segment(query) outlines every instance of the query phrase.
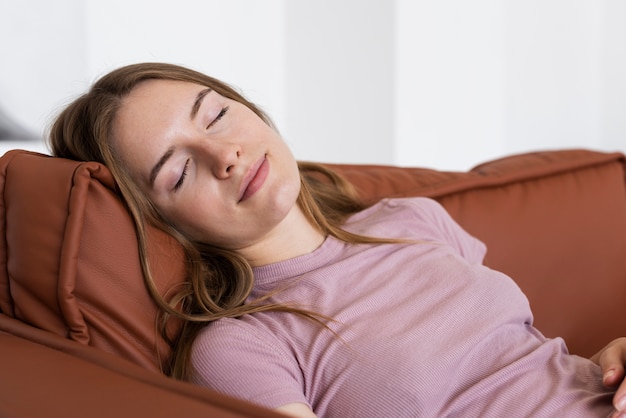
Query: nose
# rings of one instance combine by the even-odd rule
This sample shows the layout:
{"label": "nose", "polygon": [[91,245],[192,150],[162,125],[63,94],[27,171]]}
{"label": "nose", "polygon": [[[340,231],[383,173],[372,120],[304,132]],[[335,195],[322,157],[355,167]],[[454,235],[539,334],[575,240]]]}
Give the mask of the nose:
{"label": "nose", "polygon": [[240,146],[231,142],[212,141],[206,143],[202,150],[203,156],[209,166],[209,168],[215,177],[221,179],[226,179],[232,174],[232,170],[237,166],[241,152]]}

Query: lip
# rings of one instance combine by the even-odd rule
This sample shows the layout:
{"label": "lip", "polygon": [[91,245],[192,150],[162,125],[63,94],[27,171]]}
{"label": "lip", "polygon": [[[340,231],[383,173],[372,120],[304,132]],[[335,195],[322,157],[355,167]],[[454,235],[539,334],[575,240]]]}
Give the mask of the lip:
{"label": "lip", "polygon": [[263,157],[256,161],[250,168],[244,177],[239,192],[239,197],[238,204],[248,199],[256,193],[263,185],[269,173],[269,162],[264,154]]}

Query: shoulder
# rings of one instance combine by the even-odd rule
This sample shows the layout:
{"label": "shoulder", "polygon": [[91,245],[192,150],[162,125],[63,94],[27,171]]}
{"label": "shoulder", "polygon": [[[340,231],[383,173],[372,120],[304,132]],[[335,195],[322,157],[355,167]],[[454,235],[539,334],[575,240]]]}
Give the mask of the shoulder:
{"label": "shoulder", "polygon": [[384,199],[365,210],[353,216],[346,225],[346,229],[360,234],[390,238],[413,239],[433,242],[444,243],[452,247],[459,253],[472,262],[481,262],[486,252],[486,247],[481,241],[471,235],[453,219],[444,207],[434,199],[423,197],[413,197],[409,198],[400,198]]}
{"label": "shoulder", "polygon": [[409,198],[387,198],[352,216],[344,226],[352,232],[363,234],[378,234],[377,230],[386,231],[385,236],[389,237],[397,235],[388,235],[395,231],[399,233],[429,229],[436,225],[438,219],[444,219],[448,216],[446,211],[439,203],[432,199],[424,197],[413,197]]}
{"label": "shoulder", "polygon": [[349,221],[357,221],[364,219],[389,215],[397,216],[403,213],[407,215],[418,215],[430,217],[436,214],[442,215],[447,215],[446,211],[440,203],[433,199],[425,197],[409,197],[405,198],[385,198],[364,210],[352,216]]}

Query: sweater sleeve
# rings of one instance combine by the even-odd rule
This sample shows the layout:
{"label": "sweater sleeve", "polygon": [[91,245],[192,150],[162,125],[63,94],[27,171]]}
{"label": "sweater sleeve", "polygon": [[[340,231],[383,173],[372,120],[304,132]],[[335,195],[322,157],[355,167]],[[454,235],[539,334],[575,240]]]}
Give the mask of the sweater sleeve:
{"label": "sweater sleeve", "polygon": [[236,319],[225,318],[209,325],[200,332],[192,347],[191,360],[191,382],[227,395],[248,401],[270,409],[294,402],[304,403],[310,406],[304,395],[304,383],[300,368],[295,358],[279,348],[272,335]]}

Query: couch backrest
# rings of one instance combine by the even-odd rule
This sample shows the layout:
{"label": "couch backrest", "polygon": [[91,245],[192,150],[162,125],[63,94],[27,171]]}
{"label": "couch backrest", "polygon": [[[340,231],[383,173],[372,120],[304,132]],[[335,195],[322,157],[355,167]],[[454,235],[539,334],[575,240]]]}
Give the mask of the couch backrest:
{"label": "couch backrest", "polygon": [[535,316],[535,325],[549,337],[563,336],[572,352],[589,357],[611,339],[626,334],[622,305],[626,297],[626,196],[624,155],[617,153],[602,153],[585,150],[562,150],[516,155],[482,164],[466,173],[448,172],[416,168],[337,165],[332,166],[352,180],[365,198],[373,202],[384,196],[428,196],[437,199],[464,228],[488,245],[486,264],[511,276],[528,296]]}
{"label": "couch backrest", "polygon": [[[0,312],[26,323],[87,345],[91,345],[116,354],[151,369],[159,370],[159,356],[164,359],[170,354],[169,347],[156,331],[155,318],[157,310],[144,285],[140,268],[134,226],[125,207],[116,195],[113,179],[105,167],[96,163],[83,163],[22,151],[10,151],[0,159],[0,228],[5,239],[0,241]],[[184,266],[179,246],[159,230],[150,229],[151,243],[149,250],[152,269],[159,288],[165,293],[183,280]]]}

